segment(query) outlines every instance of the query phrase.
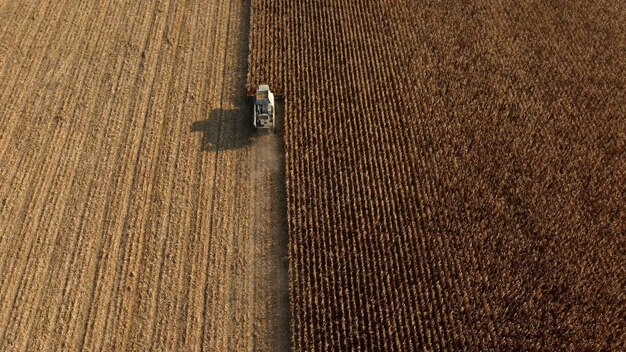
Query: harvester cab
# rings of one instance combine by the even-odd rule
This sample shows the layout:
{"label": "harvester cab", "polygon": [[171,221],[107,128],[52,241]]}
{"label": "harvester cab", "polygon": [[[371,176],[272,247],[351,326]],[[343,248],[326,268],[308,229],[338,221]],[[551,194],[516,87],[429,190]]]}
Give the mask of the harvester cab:
{"label": "harvester cab", "polygon": [[253,125],[258,130],[267,130],[271,133],[274,133],[275,129],[275,104],[274,95],[270,90],[268,85],[259,85],[254,96],[254,110]]}

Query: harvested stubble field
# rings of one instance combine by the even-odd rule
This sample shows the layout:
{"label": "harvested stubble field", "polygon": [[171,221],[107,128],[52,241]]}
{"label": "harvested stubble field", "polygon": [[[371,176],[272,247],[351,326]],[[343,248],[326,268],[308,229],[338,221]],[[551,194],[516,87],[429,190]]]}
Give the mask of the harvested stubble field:
{"label": "harvested stubble field", "polygon": [[473,350],[527,350],[614,351],[626,349],[626,37],[626,3],[606,1],[517,2],[513,1],[425,1],[255,0],[252,7],[248,85],[266,82],[285,93],[285,136],[293,347],[297,350]]}
{"label": "harvested stubble field", "polygon": [[249,7],[241,0],[88,1],[52,0],[44,1],[0,1],[0,351],[95,350],[274,350],[288,345],[287,274],[285,227],[280,142],[269,136],[251,138],[249,106],[244,97],[248,50]]}

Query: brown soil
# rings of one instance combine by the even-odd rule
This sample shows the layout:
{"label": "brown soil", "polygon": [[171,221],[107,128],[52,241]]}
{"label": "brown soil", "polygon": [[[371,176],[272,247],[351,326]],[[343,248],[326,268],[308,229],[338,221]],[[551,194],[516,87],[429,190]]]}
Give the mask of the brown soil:
{"label": "brown soil", "polygon": [[295,350],[337,351],[350,350],[525,351],[529,350],[610,351],[625,350],[626,257],[626,3],[602,1],[429,1],[253,0],[251,27],[249,85],[264,82],[285,93],[285,143],[293,338]]}
{"label": "brown soil", "polygon": [[[235,0],[181,1],[78,2],[53,0],[40,2],[0,1],[0,229],[0,350],[212,350],[273,350],[289,342],[285,250],[284,197],[282,168],[267,167],[281,162],[279,139],[253,137],[245,88],[249,10],[245,2]],[[255,187],[252,178],[268,181]],[[270,213],[268,218],[259,218],[262,211]]]}

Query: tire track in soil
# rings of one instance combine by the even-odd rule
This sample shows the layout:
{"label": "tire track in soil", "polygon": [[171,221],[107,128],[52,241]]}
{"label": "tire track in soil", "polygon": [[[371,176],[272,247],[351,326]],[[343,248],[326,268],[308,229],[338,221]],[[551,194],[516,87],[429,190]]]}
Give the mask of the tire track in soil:
{"label": "tire track in soil", "polygon": [[[251,266],[252,270],[253,311],[254,315],[253,350],[290,351],[290,320],[288,290],[289,277],[288,272],[286,215],[284,179],[284,158],[281,135],[256,136],[251,149],[250,161],[253,186],[252,190],[251,205],[253,209],[251,243],[253,257]],[[278,116],[281,116],[282,108],[277,108]]]}

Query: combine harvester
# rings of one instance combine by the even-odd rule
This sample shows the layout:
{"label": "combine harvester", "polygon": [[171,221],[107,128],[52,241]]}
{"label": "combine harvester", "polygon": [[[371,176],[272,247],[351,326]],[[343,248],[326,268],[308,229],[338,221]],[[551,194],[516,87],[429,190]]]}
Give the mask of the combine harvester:
{"label": "combine harvester", "polygon": [[[266,130],[273,134],[276,128],[275,103],[275,95],[270,91],[269,86],[265,84],[260,84],[255,93],[251,91],[247,92],[249,97],[254,97],[253,118],[253,125],[256,130]],[[276,95],[278,99],[282,98],[282,95]]]}

